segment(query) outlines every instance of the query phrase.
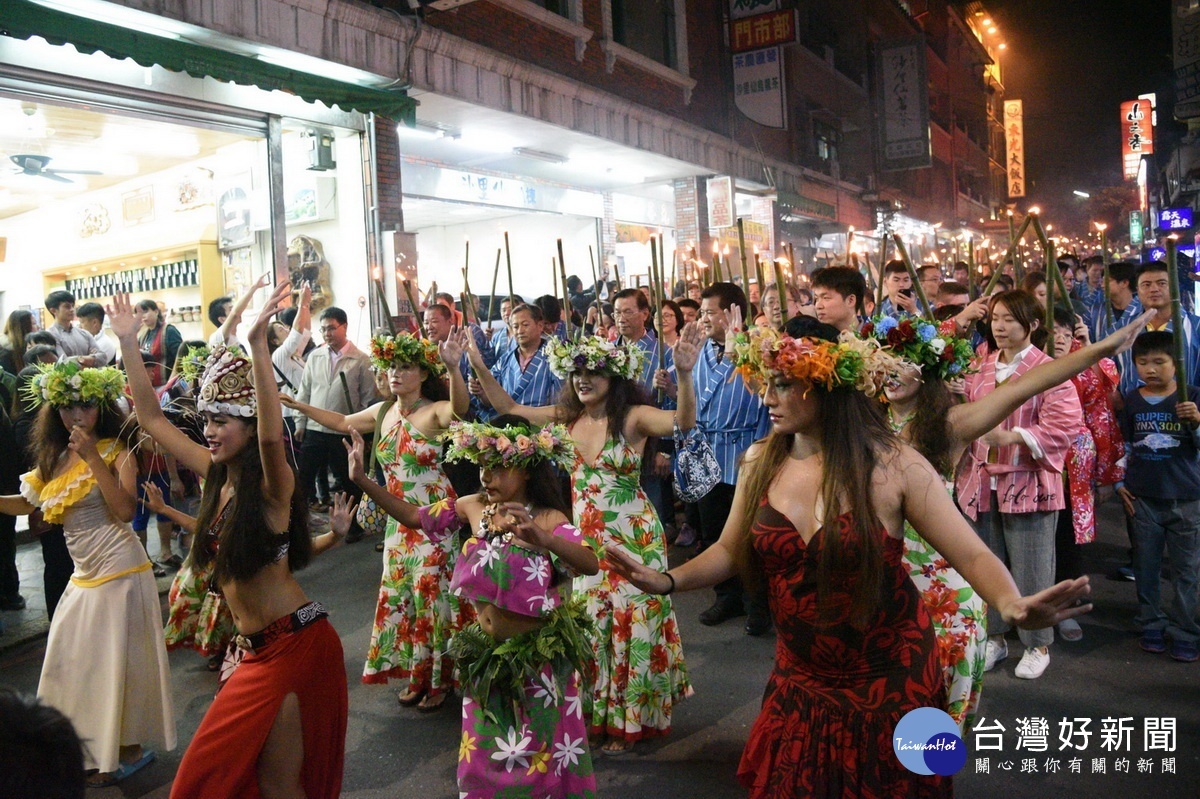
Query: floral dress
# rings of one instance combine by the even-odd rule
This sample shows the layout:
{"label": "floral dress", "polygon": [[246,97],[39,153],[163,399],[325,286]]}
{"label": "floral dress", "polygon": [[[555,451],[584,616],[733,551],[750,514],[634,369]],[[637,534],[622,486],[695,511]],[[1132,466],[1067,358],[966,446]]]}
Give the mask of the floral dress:
{"label": "floral dress", "polygon": [[[1096,532],[1095,505],[1095,485],[1111,485],[1124,479],[1124,465],[1125,445],[1108,394],[1120,381],[1113,360],[1103,358],[1096,366],[1088,369],[1072,378],[1083,410],[1084,427],[1080,430],[1069,451],[1064,472],[1071,509],[1075,544],[1086,544],[1095,540]],[[1073,350],[1082,346],[1076,341]]]}
{"label": "floral dress", "polygon": [[[433,543],[421,530],[406,527],[390,516],[385,534],[382,577],[371,638],[362,679],[363,683],[385,683],[391,679],[408,679],[410,692],[445,691],[455,687],[454,662],[449,649],[451,636],[474,619],[473,609],[451,594],[449,587],[456,557],[454,535]],[[419,506],[455,497],[454,490],[439,464],[442,450],[402,416],[386,430],[377,443],[377,458],[386,475],[386,487],[392,495]]]}
{"label": "floral dress", "polygon": [[[669,733],[673,705],[693,693],[687,675],[678,628],[670,597],[645,594],[601,562],[598,575],[576,577],[574,589],[586,597],[588,611],[595,624],[596,681],[590,692],[585,692],[584,711],[592,733],[630,741]],[[608,440],[593,465],[577,454],[573,473],[573,509],[576,520],[588,543],[598,552],[617,543],[650,568],[659,571],[668,569],[665,534],[658,516],[639,483],[641,456],[622,439]]]}
{"label": "floral dress", "polygon": [[947,711],[962,730],[966,730],[977,709],[981,693],[986,662],[986,626],[987,606],[983,599],[955,569],[906,521],[904,527],[903,562],[926,605],[935,630],[938,654],[947,695]]}
{"label": "floral dress", "polygon": [[[167,649],[191,648],[206,658],[225,653],[236,631],[231,614],[221,594],[210,591],[215,558],[205,567],[197,566],[189,556],[174,578],[168,596],[168,618],[164,628]],[[204,534],[195,536],[193,546],[206,546],[215,552],[217,536],[233,503],[227,503],[218,517]]]}

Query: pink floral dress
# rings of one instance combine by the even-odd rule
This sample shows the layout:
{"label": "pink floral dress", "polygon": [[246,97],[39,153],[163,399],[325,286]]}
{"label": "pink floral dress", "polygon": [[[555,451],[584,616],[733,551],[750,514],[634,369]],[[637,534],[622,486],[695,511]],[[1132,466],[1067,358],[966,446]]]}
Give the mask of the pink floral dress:
{"label": "pink floral dress", "polygon": [[[1119,378],[1114,361],[1103,358],[1093,367],[1072,378],[1082,407],[1085,426],[1078,434],[1068,454],[1065,473],[1071,506],[1076,545],[1090,543],[1095,539],[1095,485],[1111,485],[1123,479],[1125,446],[1109,396],[1112,389],[1118,385]],[[1072,349],[1078,349],[1081,345],[1076,341]]]}

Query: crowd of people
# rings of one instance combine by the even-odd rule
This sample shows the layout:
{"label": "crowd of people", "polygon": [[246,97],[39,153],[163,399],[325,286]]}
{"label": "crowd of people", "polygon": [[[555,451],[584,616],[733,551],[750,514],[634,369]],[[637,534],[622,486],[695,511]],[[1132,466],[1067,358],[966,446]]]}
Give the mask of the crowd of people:
{"label": "crowd of people", "polygon": [[[0,345],[3,434],[29,459],[0,476],[0,608],[22,606],[12,561],[14,518],[31,513],[43,547],[51,622],[38,699],[63,714],[86,744],[81,751],[90,785],[115,784],[176,745],[167,649],[192,648],[218,673],[216,694],[176,773],[171,796],[336,796],[341,788],[348,706],[342,644],[319,600],[307,598],[293,574],[330,547],[376,537],[382,572],[362,682],[398,682],[397,705],[432,714],[461,694],[460,795],[595,796],[594,756],[621,756],[643,739],[671,734],[673,711],[704,679],[689,672],[673,592],[713,588],[713,601],[696,620],[712,627],[740,618],[745,635],[777,634],[776,664],[737,773],[751,796],[950,794],[951,778],[913,774],[888,755],[898,720],[915,707],[940,707],[965,731],[976,713],[985,678],[1020,640],[1019,679],[1042,678],[1054,639],[1080,640],[1088,590],[1082,549],[1095,538],[1097,496],[1118,495],[1126,513],[1142,650],[1195,662],[1200,510],[1200,320],[1185,310],[1183,373],[1177,373],[1167,265],[1059,261],[1070,294],[1048,310],[1045,272],[1006,265],[989,295],[965,266],[884,264],[877,289],[854,265],[828,265],[783,287],[682,281],[665,293],[569,278],[566,298],[503,299],[500,324],[479,323],[480,309],[432,289],[413,330],[376,332],[365,352],[352,343],[344,310],[312,307],[309,288],[278,285],[242,334],[242,318],[270,277],[208,309],[217,332],[207,341],[183,341],[153,300],[75,309],[72,295],[56,290],[45,303],[55,321],[41,344],[29,312],[13,312]],[[175,569],[164,624],[155,589],[154,570]],[[1167,551],[1176,601],[1164,607],[1159,578]],[[157,514],[158,559],[149,559],[145,532]],[[328,512],[328,530],[309,530]]]}

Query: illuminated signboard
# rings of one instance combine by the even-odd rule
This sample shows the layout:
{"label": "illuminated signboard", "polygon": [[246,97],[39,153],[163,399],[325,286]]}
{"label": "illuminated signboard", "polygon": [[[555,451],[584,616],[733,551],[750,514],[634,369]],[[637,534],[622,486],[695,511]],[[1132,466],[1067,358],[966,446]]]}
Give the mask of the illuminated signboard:
{"label": "illuminated signboard", "polygon": [[780,11],[773,11],[730,21],[730,50],[735,54],[790,43],[796,41],[795,9]]}
{"label": "illuminated signboard", "polygon": [[1143,241],[1143,219],[1141,211],[1131,211],[1129,215],[1129,225],[1131,245],[1137,247],[1142,245]]}
{"label": "illuminated signboard", "polygon": [[1139,99],[1125,102],[1120,105],[1122,138],[1122,160],[1125,180],[1135,180],[1141,157],[1153,153],[1153,106],[1150,99]]}
{"label": "illuminated signboard", "polygon": [[1171,231],[1189,228],[1193,226],[1193,211],[1191,208],[1184,207],[1180,208],[1172,208],[1162,209],[1159,215],[1159,220],[1158,229],[1166,231]]}
{"label": "illuminated signboard", "polygon": [[1021,100],[1009,100],[1004,102],[1004,125],[1006,141],[1007,158],[1007,193],[1009,198],[1025,197],[1025,164],[1023,126],[1023,106]]}

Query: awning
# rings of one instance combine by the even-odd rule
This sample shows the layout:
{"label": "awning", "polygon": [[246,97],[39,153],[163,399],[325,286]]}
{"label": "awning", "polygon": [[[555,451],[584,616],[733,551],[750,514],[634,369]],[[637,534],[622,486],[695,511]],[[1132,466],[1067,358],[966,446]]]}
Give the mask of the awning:
{"label": "awning", "polygon": [[55,45],[71,44],[81,52],[90,54],[98,51],[117,59],[130,59],[142,66],[160,66],[168,70],[271,90],[282,90],[307,100],[362,113],[374,113],[411,125],[415,123],[416,102],[400,89],[372,88],[322,77],[208,46],[165,38],[49,8],[27,0],[0,0],[0,33],[19,39],[40,37]]}

